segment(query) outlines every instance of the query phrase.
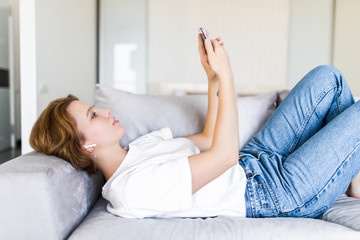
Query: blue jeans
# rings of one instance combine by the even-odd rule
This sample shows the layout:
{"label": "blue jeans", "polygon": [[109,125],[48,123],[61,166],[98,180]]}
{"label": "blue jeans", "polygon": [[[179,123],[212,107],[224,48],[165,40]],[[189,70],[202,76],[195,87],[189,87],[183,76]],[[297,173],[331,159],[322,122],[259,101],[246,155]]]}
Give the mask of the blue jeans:
{"label": "blue jeans", "polygon": [[247,177],[247,184],[245,193],[247,214],[248,217],[317,217],[328,209],[339,196],[345,192],[350,182],[358,173],[360,169],[360,101],[355,103],[351,92],[343,76],[336,68],[329,66],[319,66],[307,74],[293,89],[262,128],[239,153],[239,162],[244,169]]}

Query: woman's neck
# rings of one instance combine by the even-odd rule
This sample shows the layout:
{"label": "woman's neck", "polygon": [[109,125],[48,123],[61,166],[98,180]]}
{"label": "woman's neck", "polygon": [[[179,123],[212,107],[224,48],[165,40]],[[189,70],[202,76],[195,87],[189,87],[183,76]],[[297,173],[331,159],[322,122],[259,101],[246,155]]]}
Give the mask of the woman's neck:
{"label": "woman's neck", "polygon": [[97,158],[93,161],[97,167],[104,175],[106,179],[106,182],[111,177],[121,164],[124,159],[126,156],[128,151],[123,149],[120,145],[116,145],[103,148],[99,148],[95,151],[96,157]]}

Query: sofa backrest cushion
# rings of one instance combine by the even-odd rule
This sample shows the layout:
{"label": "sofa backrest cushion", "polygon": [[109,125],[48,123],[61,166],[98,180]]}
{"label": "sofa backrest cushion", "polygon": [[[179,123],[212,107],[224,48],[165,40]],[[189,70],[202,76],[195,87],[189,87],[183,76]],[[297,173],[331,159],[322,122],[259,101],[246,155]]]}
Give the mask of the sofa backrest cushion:
{"label": "sofa backrest cushion", "polygon": [[[95,108],[106,108],[110,109],[111,113],[125,128],[125,133],[120,143],[122,147],[139,137],[152,131],[165,127],[170,127],[174,137],[182,137],[199,133],[203,130],[206,118],[208,96],[204,95],[166,96],[156,96],[135,94],[101,85],[96,85],[95,104]],[[246,144],[256,133],[271,115],[274,111],[278,94],[274,91],[260,94],[261,95],[240,97],[237,98],[239,121],[239,142],[240,148]]]}

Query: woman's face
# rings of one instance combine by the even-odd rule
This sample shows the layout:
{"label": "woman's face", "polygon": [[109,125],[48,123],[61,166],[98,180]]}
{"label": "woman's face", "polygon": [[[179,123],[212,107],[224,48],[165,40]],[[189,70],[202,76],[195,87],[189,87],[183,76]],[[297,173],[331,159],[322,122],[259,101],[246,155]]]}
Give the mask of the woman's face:
{"label": "woman's face", "polygon": [[74,101],[70,103],[67,109],[69,113],[75,120],[77,124],[78,131],[84,136],[85,140],[83,144],[87,145],[96,144],[96,147],[108,146],[118,144],[125,132],[125,128],[119,124],[119,121],[115,119],[115,117],[111,116],[109,109],[95,109],[93,106],[81,101]]}

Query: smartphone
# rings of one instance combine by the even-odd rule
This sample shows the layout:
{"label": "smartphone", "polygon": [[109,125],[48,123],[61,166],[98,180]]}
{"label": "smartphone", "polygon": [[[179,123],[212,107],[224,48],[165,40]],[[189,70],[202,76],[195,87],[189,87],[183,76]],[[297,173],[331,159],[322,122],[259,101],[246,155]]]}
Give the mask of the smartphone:
{"label": "smartphone", "polygon": [[199,32],[203,40],[204,42],[206,38],[207,39],[208,38],[205,31],[201,26],[199,29]]}

